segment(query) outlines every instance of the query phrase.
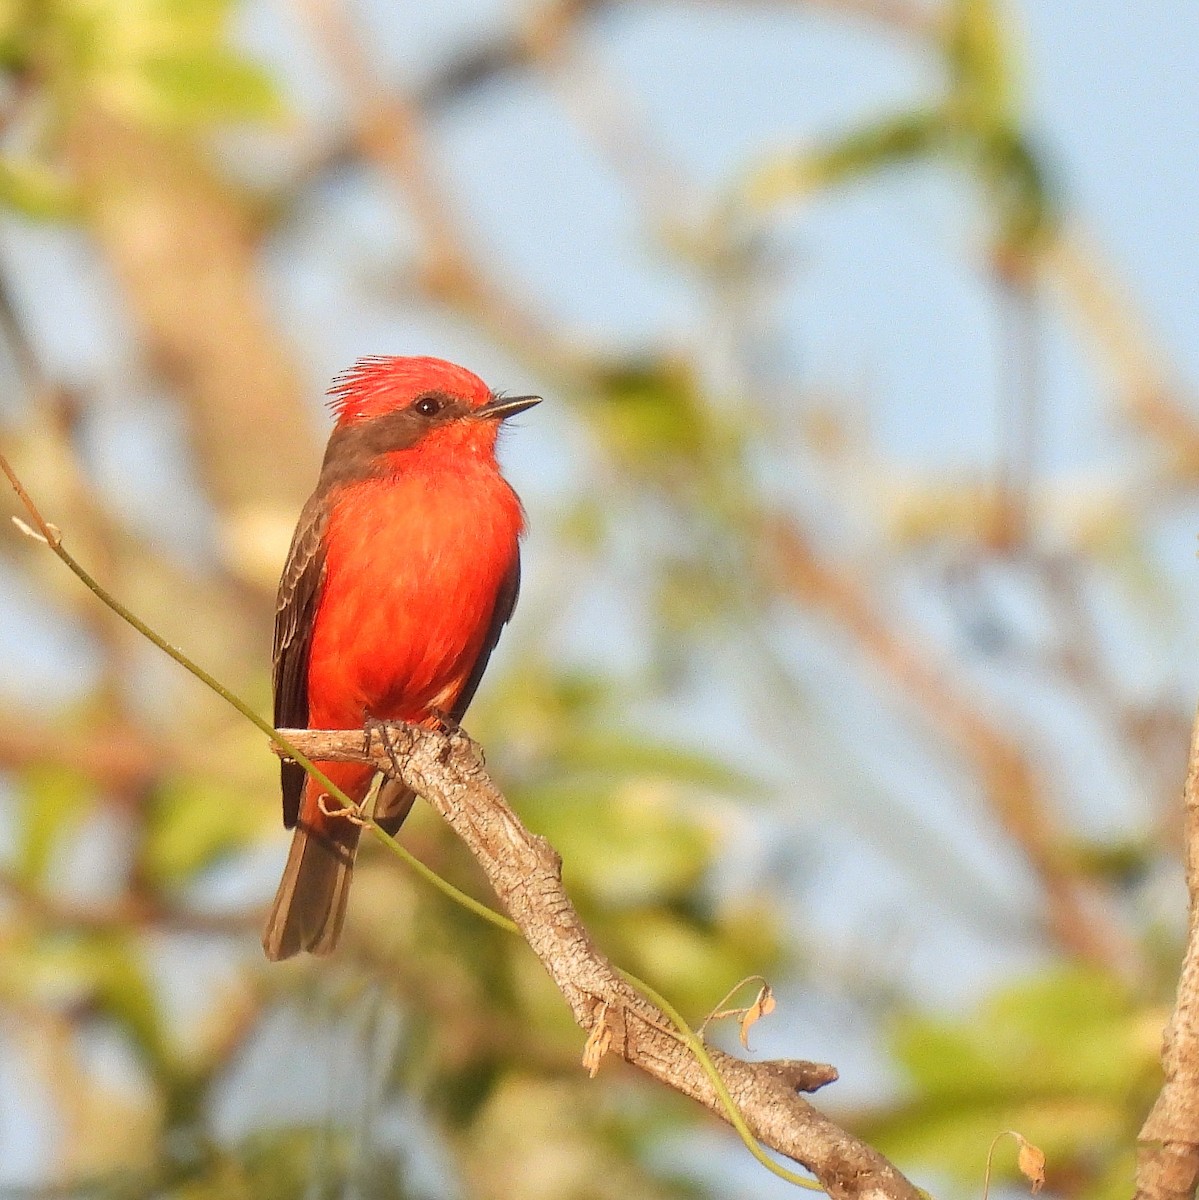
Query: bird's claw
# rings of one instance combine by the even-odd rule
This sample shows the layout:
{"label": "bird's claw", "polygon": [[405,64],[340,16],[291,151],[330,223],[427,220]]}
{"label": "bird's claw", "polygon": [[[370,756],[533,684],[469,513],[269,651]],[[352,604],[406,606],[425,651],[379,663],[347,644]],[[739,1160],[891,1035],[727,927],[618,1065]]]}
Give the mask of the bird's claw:
{"label": "bird's claw", "polygon": [[364,741],[363,748],[363,754],[370,757],[375,735],[379,735],[381,741],[386,745],[386,722],[369,714],[364,717],[363,726]]}
{"label": "bird's claw", "polygon": [[439,709],[431,709],[429,716],[435,730],[450,737],[463,733],[461,724],[449,713]]}
{"label": "bird's claw", "polygon": [[360,827],[366,826],[370,823],[353,808],[339,804],[336,809],[330,809],[329,804],[331,797],[323,792],[318,795],[317,802],[318,807],[323,815],[328,818],[343,818],[351,823]]}
{"label": "bird's claw", "polygon": [[[401,768],[392,734],[392,723],[369,715],[364,719],[364,753],[370,755],[374,737],[378,735],[396,778],[401,778]],[[443,758],[450,753],[450,748],[454,741],[461,738],[469,739],[459,722],[451,714],[439,709],[432,709],[422,725],[432,732],[436,732],[449,739],[443,750]]]}
{"label": "bird's claw", "polygon": [[368,715],[364,722],[364,752],[370,754],[374,736],[377,735],[397,778],[399,777],[400,767],[396,749],[392,738],[390,725],[387,721]]}

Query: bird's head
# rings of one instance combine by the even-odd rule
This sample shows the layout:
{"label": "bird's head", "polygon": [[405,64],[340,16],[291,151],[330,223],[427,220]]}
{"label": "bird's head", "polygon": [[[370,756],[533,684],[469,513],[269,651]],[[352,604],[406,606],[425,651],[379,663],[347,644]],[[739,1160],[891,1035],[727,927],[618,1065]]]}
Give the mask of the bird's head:
{"label": "bird's head", "polygon": [[501,422],[541,402],[538,396],[507,397],[491,391],[474,373],[445,360],[426,357],[365,357],[336,379],[330,391],[330,405],[337,419],[325,460],[325,473],[348,479],[374,473],[379,459],[406,452],[492,457]]}

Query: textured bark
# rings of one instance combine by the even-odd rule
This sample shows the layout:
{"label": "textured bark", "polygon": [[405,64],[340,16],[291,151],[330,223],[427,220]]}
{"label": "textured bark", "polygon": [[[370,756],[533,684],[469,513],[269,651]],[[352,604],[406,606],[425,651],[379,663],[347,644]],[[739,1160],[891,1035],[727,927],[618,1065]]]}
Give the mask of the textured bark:
{"label": "textured bark", "polygon": [[[501,902],[558,987],[578,1024],[590,1032],[602,1023],[611,1035],[610,1051],[725,1118],[725,1111],[706,1073],[664,1013],[633,989],[595,945],[562,887],[560,856],[545,840],[526,830],[485,772],[478,748],[462,733],[445,734],[401,726],[391,728],[395,767],[377,736],[366,754],[358,731],[280,731],[302,754],[324,761],[369,760],[423,796],[459,835],[480,865]],[[836,1072],[826,1065],[794,1061],[746,1062],[713,1049],[712,1057],[749,1128],[762,1143],[808,1168],[832,1197],[917,1200],[918,1190],[881,1154],[838,1127],[799,1095],[835,1080]]]}
{"label": "textured bark", "polygon": [[1187,1200],[1195,1196],[1199,1177],[1199,717],[1192,738],[1184,795],[1185,819],[1186,875],[1189,894],[1189,919],[1188,938],[1176,996],[1176,1006],[1164,1033],[1162,1059],[1165,1082],[1139,1136],[1136,1198],[1140,1200]]}

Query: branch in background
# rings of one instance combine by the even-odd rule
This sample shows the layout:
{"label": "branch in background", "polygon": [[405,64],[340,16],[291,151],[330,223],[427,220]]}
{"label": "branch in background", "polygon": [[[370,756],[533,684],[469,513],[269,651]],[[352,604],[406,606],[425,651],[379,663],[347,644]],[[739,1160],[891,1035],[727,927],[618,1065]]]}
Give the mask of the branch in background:
{"label": "branch in background", "polygon": [[1097,251],[1077,232],[1068,231],[1056,238],[1043,257],[1050,279],[1077,312],[1114,381],[1116,395],[1126,417],[1155,439],[1168,457],[1178,482],[1191,483],[1199,471],[1199,425],[1194,416],[1194,399],[1184,394],[1163,361],[1163,356],[1127,295],[1123,293]]}
{"label": "branch in background", "polygon": [[242,939],[260,926],[259,912],[207,912],[166,904],[149,891],[127,893],[119,900],[99,904],[89,901],[74,901],[54,895],[26,881],[11,871],[0,870],[0,894],[19,907],[27,921],[61,931],[114,931],[145,928],[212,935],[232,935]]}
{"label": "branch in background", "polygon": [[[458,54],[438,67],[412,97],[423,110],[442,108],[471,99],[479,90],[527,70],[533,60],[528,39],[519,32],[505,31]],[[941,27],[941,15],[933,7],[906,0],[797,0],[795,8],[812,8],[855,20],[866,20],[887,30],[915,38],[934,38]],[[530,13],[528,25],[539,26],[568,19],[578,25],[621,8],[634,6],[614,0],[551,0]],[[736,0],[724,8],[779,7],[775,4],[756,4],[751,0]]]}
{"label": "branch in background", "polygon": [[[797,0],[796,7],[823,10],[837,16],[868,21],[895,32],[918,38],[932,38],[938,35],[944,23],[942,13],[939,8],[912,0]],[[751,0],[742,0],[736,7],[752,7]]]}
{"label": "branch in background", "polygon": [[628,81],[613,75],[599,55],[590,52],[581,35],[583,19],[596,13],[598,4],[584,0],[559,0],[543,7],[525,25],[523,42],[527,49],[529,68],[539,72],[559,97],[565,111],[639,205],[646,230],[660,238],[672,235],[701,212],[701,192],[659,138],[655,137]]}
{"label": "branch in background", "polygon": [[[127,527],[90,486],[75,446],[56,409],[48,403],[33,410],[36,418],[9,439],[8,447],[37,492],[54,496],[61,523],[71,530],[72,540],[122,594],[137,595],[150,621],[178,635],[185,625],[189,638],[205,647],[207,660],[225,677],[242,684],[257,671],[254,657],[261,647],[261,600],[224,571],[198,572],[173,559]],[[141,716],[132,700],[145,663],[137,639],[68,578],[33,557],[29,574],[56,606],[61,605],[94,641],[100,673],[91,699],[106,716],[81,742],[87,746],[115,735],[121,743],[144,738]],[[60,734],[38,743],[38,726],[28,715],[9,715],[6,731],[0,733],[0,766],[28,761],[66,761],[76,753]],[[164,763],[204,768],[203,758],[189,749],[190,737],[174,726],[155,730],[153,755],[161,772]],[[106,787],[140,783],[135,771],[108,770],[112,755],[103,749],[96,760],[103,766],[98,774],[88,762],[81,768]],[[189,595],[188,611],[181,614],[177,597]]]}
{"label": "branch in background", "polygon": [[[439,66],[412,97],[422,109],[436,109],[468,100],[479,90],[530,68],[534,58],[528,38],[518,32],[504,32],[470,47]],[[868,21],[892,32],[919,39],[935,38],[942,24],[940,13],[929,5],[903,0],[798,0],[793,7],[813,9],[854,20]],[[533,11],[528,23],[534,27],[569,19],[578,26],[615,10],[634,6],[617,0],[550,0]],[[780,7],[777,3],[754,3],[750,0],[735,0],[722,6],[731,8]]]}
{"label": "branch in background", "polygon": [[1048,930],[1064,951],[1128,978],[1141,959],[1137,947],[1111,916],[1096,883],[1079,875],[1063,852],[1065,842],[1052,817],[1049,802],[1035,770],[1021,746],[992,723],[915,650],[912,642],[894,635],[856,581],[822,561],[800,529],[791,521],[780,518],[768,523],[760,535],[770,554],[779,583],[797,602],[814,607],[846,631],[866,655],[899,690],[926,713],[937,732],[975,767],[989,804],[1006,833],[1024,853],[1046,897]]}
{"label": "branch in background", "polygon": [[[65,154],[82,190],[86,223],[118,281],[144,341],[144,353],[186,401],[199,468],[229,527],[229,556],[251,581],[267,586],[256,540],[276,522],[289,529],[291,514],[308,493],[318,450],[302,419],[304,390],[292,348],[273,325],[260,285],[252,224],[245,209],[207,163],[201,150],[169,134],[123,120],[97,105],[80,110],[65,136]],[[275,547],[266,556],[273,573]]]}
{"label": "branch in background", "polygon": [[[677,1034],[669,1016],[636,992],[596,947],[562,887],[560,857],[545,840],[528,832],[485,772],[478,748],[463,734],[389,726],[395,763],[376,737],[366,752],[361,731],[278,731],[306,755],[318,761],[368,761],[424,796],[468,847],[509,914],[565,998],[577,1023],[590,1032],[589,1045],[599,1045],[727,1119],[721,1100],[698,1060]],[[790,1060],[750,1063],[713,1050],[710,1054],[752,1134],[764,1144],[809,1168],[832,1197],[917,1200],[918,1190],[877,1151],[843,1131],[800,1096],[835,1079],[835,1070],[824,1065]]]}
{"label": "branch in background", "polygon": [[550,0],[529,13],[523,28],[505,30],[490,38],[479,42],[440,65],[412,96],[412,103],[427,111],[451,105],[471,98],[472,94],[496,82],[526,71],[534,65],[538,46],[537,31],[552,28],[560,29],[569,24],[576,26],[616,6],[613,0]]}
{"label": "branch in background", "polygon": [[[152,621],[167,624],[178,609],[172,598],[186,592],[194,599],[188,625],[193,634],[204,632],[221,673],[235,678],[259,643],[247,643],[252,622],[261,618],[263,596],[243,586],[243,580],[221,568],[198,575],[131,528],[128,523],[97,490],[88,469],[84,420],[94,398],[90,393],[56,383],[46,373],[12,298],[7,274],[0,267],[0,328],[18,364],[27,395],[29,415],[7,438],[12,457],[23,461],[34,490],[54,495],[60,518],[72,532],[72,539],[122,592],[143,595]],[[87,631],[102,651],[104,705],[114,712],[122,711],[125,699],[121,683],[134,673],[129,656],[134,645],[119,626],[75,587],[61,588],[66,580],[55,572],[44,576],[44,582]]]}
{"label": "branch in background", "polygon": [[415,223],[422,240],[421,283],[430,297],[453,307],[478,324],[499,346],[506,346],[550,374],[574,374],[580,365],[580,354],[556,334],[548,320],[486,271],[471,250],[465,223],[458,218],[448,189],[442,184],[428,148],[423,115],[411,97],[394,88],[386,89],[374,81],[376,74],[341,6],[328,0],[294,0],[309,20],[343,87],[360,155],[396,190]]}
{"label": "branch in background", "polygon": [[139,793],[176,764],[175,749],[152,739],[130,723],[114,720],[86,736],[66,738],[52,726],[39,724],[25,714],[0,711],[0,772],[25,770],[31,767],[49,765],[69,768],[85,774],[100,788],[126,795]]}
{"label": "branch in background", "polygon": [[1184,794],[1186,863],[1186,877],[1189,894],[1189,923],[1187,945],[1178,985],[1175,1008],[1164,1034],[1162,1057],[1165,1083],[1139,1135],[1136,1200],[1194,1200],[1199,1178],[1199,716],[1192,737]]}

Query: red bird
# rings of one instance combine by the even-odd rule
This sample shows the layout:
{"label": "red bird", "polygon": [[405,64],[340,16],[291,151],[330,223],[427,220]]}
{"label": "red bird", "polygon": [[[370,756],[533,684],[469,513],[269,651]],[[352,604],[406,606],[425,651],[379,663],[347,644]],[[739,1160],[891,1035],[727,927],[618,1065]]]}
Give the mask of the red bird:
{"label": "red bird", "polygon": [[[421,357],[375,357],[363,359],[333,383],[331,404],[336,416],[317,486],[300,517],[279,587],[274,643],[274,715],[276,728],[361,728],[370,718],[429,724],[462,719],[518,597],[523,509],[495,460],[496,439],[502,421],[539,403],[539,396],[502,397],[469,371],[443,360]],[[324,955],[334,950],[341,929],[360,831],[296,764],[282,764],[283,824],[295,830],[289,857],[262,939],[267,958],[278,961],[305,950]],[[414,794],[390,779],[381,786],[374,816],[389,833],[397,831],[413,803]],[[356,802],[366,797],[375,772],[363,763],[318,763],[321,770]]]}

